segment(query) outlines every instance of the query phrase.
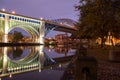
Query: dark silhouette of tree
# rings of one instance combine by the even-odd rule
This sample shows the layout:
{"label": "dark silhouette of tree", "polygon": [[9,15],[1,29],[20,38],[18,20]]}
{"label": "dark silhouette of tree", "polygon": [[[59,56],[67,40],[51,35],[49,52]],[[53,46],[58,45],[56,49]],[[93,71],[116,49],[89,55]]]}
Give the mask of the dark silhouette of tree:
{"label": "dark silhouette of tree", "polygon": [[79,31],[78,33],[79,35],[77,36],[81,37],[81,36],[94,38],[95,39],[99,37],[101,38],[101,47],[103,47],[107,36],[108,36],[108,33],[110,33],[110,35],[116,37],[116,38],[120,37],[120,0],[80,0],[80,4],[77,6],[76,7],[76,8],[79,12],[80,13],[79,16],[79,22],[77,26],[79,27]]}
{"label": "dark silhouette of tree", "polygon": [[23,52],[23,50],[19,48],[15,48],[17,49],[13,49],[13,54],[12,54],[14,59],[15,59],[21,56]]}
{"label": "dark silhouette of tree", "polygon": [[12,37],[12,42],[17,42],[21,40],[22,40],[23,36],[24,37],[21,32],[15,31],[14,30],[13,39]]}

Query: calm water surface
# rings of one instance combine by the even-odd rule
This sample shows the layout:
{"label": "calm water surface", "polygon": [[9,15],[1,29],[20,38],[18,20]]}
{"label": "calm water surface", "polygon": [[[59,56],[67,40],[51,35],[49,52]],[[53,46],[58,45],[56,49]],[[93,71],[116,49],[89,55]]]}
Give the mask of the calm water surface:
{"label": "calm water surface", "polygon": [[107,52],[103,54],[98,51],[94,50],[92,51],[94,52],[87,50],[89,49],[82,48],[78,48],[80,49],[76,51],[76,49],[72,46],[65,46],[61,45],[57,46],[47,46],[47,47],[40,45],[42,46],[30,46],[6,47],[0,47],[0,80],[120,80],[120,52],[119,50],[114,52]]}
{"label": "calm water surface", "polygon": [[76,50],[77,49],[72,49],[71,47],[57,46],[56,47],[52,46],[45,47],[43,46],[24,46],[14,47],[10,46],[12,47],[0,47],[0,79],[3,80],[61,80],[62,77],[64,73],[64,71],[67,67]]}

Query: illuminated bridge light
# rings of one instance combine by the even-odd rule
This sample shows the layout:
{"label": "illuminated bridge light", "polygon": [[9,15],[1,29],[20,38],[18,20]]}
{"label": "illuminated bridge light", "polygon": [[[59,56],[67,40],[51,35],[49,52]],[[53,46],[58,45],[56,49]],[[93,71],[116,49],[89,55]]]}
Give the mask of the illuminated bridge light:
{"label": "illuminated bridge light", "polygon": [[[39,24],[41,23],[39,21],[31,20],[24,18],[17,17],[13,16],[9,16],[9,20],[10,19],[16,20],[23,21],[32,23]],[[5,17],[5,15],[1,14],[0,13],[0,17]]]}
{"label": "illuminated bridge light", "polygon": [[10,13],[14,14],[17,12],[13,11]]}
{"label": "illuminated bridge light", "polygon": [[11,71],[11,68],[8,68],[8,71]]}
{"label": "illuminated bridge light", "polygon": [[5,12],[6,11],[5,8],[2,8],[2,11]]}
{"label": "illuminated bridge light", "polygon": [[40,18],[40,20],[43,20],[43,18]]}
{"label": "illuminated bridge light", "polygon": [[14,19],[14,16],[9,16],[9,19]]}
{"label": "illuminated bridge light", "polygon": [[17,70],[19,70],[19,67],[17,67]]}

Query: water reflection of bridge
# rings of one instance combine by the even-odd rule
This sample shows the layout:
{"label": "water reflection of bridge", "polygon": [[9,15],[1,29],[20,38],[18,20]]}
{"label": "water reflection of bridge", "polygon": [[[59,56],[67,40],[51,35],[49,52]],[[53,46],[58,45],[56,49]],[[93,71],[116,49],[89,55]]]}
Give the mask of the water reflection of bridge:
{"label": "water reflection of bridge", "polygon": [[34,47],[12,47],[14,48],[9,47],[5,47],[1,50],[4,50],[1,52],[5,52],[1,55],[0,56],[0,77],[8,76],[12,77],[13,74],[16,74],[26,72],[35,70],[39,70],[40,73],[42,69],[51,68],[56,65],[60,65],[64,62],[66,62],[70,61],[70,60],[72,56],[70,56],[63,58],[65,57],[59,58],[53,58],[55,59],[50,58],[47,54],[43,52],[43,46],[38,46]]}

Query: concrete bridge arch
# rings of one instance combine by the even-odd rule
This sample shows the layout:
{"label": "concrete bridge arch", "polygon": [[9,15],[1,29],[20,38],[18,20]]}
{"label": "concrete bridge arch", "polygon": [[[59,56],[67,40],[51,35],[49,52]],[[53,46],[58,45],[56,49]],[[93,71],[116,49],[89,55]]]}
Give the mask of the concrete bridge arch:
{"label": "concrete bridge arch", "polygon": [[40,35],[37,30],[32,27],[31,25],[21,24],[20,25],[16,25],[12,27],[9,28],[8,33],[12,31],[13,29],[18,28],[22,29],[29,34],[31,35],[29,36],[33,39],[32,42],[39,42],[35,39],[39,38]]}
{"label": "concrete bridge arch", "polygon": [[7,38],[8,40],[8,34],[11,29],[13,29],[13,27],[18,27],[23,29],[29,33],[33,36],[39,37],[38,38],[40,44],[44,44],[44,38],[50,31],[54,30],[59,31],[72,33],[72,34],[76,32],[76,29],[74,28],[70,28],[72,27],[63,24],[57,23],[51,20],[52,21],[48,20],[42,20],[35,18],[33,18],[21,15],[15,14],[13,14],[5,12],[0,11],[0,36],[2,33],[2,37],[0,39],[1,42],[7,43],[8,42]]}

